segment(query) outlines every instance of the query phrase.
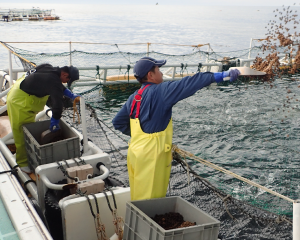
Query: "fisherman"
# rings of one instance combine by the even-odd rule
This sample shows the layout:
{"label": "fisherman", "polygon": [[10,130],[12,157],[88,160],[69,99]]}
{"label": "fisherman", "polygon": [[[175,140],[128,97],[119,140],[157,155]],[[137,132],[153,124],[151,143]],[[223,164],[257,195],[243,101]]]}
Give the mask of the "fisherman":
{"label": "fisherman", "polygon": [[29,123],[34,122],[37,114],[38,113],[43,110],[50,95],[52,104],[52,115],[49,128],[52,132],[56,131],[60,129],[59,124],[63,108],[63,96],[69,97],[73,100],[80,95],[78,95],[73,93],[61,83],[67,83],[70,87],[72,82],[79,79],[79,72],[77,68],[72,66],[54,67],[49,64],[41,64],[26,74],[26,78],[22,77],[16,81],[12,88],[7,95],[7,110],[16,146],[16,160],[21,170],[27,173],[32,173],[28,166],[23,130],[22,125]]}
{"label": "fisherman", "polygon": [[143,57],[134,65],[134,77],[142,84],[141,88],[131,95],[112,121],[114,128],[131,137],[128,150],[127,159],[127,164],[131,195],[131,200],[138,200],[165,197],[169,181],[172,157],[172,150],[171,152],[173,131],[172,124],[172,108],[177,102],[186,98],[194,94],[199,90],[215,82],[222,82],[225,77],[230,77],[230,82],[235,81],[240,73],[237,69],[215,73],[207,72],[199,72],[192,76],[188,76],[178,81],[171,81],[163,82],[163,75],[159,68],[165,64],[167,60],[158,60],[148,57]]}

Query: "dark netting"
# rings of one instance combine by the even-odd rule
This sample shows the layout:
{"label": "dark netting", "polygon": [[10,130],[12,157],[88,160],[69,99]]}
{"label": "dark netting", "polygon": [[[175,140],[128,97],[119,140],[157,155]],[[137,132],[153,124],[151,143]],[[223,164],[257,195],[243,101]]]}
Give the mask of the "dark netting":
{"label": "dark netting", "polygon": [[171,196],[181,196],[220,221],[221,221],[220,232],[219,238],[224,239],[292,239],[292,220],[285,216],[281,216],[253,206],[243,201],[236,199],[215,187],[205,179],[201,177],[189,166],[187,172],[187,165],[176,153],[175,155],[176,163],[173,164],[168,195]]}
{"label": "dark netting", "polygon": [[[175,153],[167,196],[180,196],[187,200],[217,219],[221,222],[219,238],[224,239],[292,239],[292,220],[286,216],[278,215],[254,206],[244,201],[239,200],[213,186],[210,182],[198,175],[190,165],[188,169],[186,164],[178,154]],[[101,112],[87,104],[86,112],[88,127],[88,138],[105,152],[109,153],[112,159],[111,175],[117,178],[125,184],[125,186],[129,186],[126,155],[127,149],[126,139],[119,138],[118,143],[113,143],[111,139],[115,142],[116,138],[115,134],[109,126],[101,119],[106,117]],[[76,114],[73,118],[73,108],[66,108],[63,115],[64,119],[81,132],[81,124],[78,124]],[[100,119],[97,114],[101,114]]]}
{"label": "dark netting", "polygon": [[[90,70],[80,71],[80,78],[94,78],[99,72],[99,68],[109,66],[133,65],[136,61],[145,56],[148,56],[157,59],[166,59],[168,64],[183,64],[190,63],[188,64],[208,63],[221,62],[224,64],[233,62],[233,66],[237,66],[238,63],[235,63],[239,59],[247,59],[250,52],[250,55],[255,56],[261,51],[261,47],[257,46],[250,49],[246,49],[228,52],[215,52],[210,48],[207,52],[197,47],[193,48],[189,53],[175,55],[173,54],[167,54],[153,51],[147,52],[141,52],[137,53],[133,52],[123,52],[118,49],[119,51],[107,53],[91,52],[73,50],[69,52],[51,53],[40,53],[26,50],[11,46],[5,43],[1,42],[4,46],[8,48],[19,58],[23,65],[25,70],[32,68],[32,64],[37,65],[44,63],[49,63],[55,66],[62,66],[71,65],[79,67],[94,67],[94,70]],[[125,76],[129,74],[133,74],[133,68],[128,69],[109,70],[107,74],[112,76],[116,75]],[[187,72],[188,73],[194,73],[198,70],[188,67],[183,69],[179,69],[177,73]],[[208,71],[207,67],[202,67],[200,71]]]}

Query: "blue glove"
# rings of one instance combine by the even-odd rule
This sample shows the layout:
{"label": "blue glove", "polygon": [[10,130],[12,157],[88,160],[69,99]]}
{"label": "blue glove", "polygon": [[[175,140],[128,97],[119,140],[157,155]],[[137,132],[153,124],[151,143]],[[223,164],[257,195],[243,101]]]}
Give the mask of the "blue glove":
{"label": "blue glove", "polygon": [[52,117],[50,121],[50,126],[49,128],[51,132],[54,132],[60,129],[59,123],[60,119],[56,119]]}
{"label": "blue glove", "polygon": [[64,96],[66,96],[70,98],[74,101],[76,97],[80,97],[82,96],[73,93],[68,89],[66,88],[63,92]]}
{"label": "blue glove", "polygon": [[232,82],[236,80],[240,74],[240,71],[237,69],[230,69],[228,74],[230,78],[230,82]]}
{"label": "blue glove", "polygon": [[241,72],[237,69],[231,69],[231,70],[220,72],[218,72],[214,73],[215,81],[216,82],[218,83],[223,81],[224,78],[229,77],[230,77],[230,82],[231,82],[235,81],[238,77],[240,73]]}
{"label": "blue glove", "polygon": [[81,97],[81,95],[75,94],[73,94],[73,96],[72,100],[74,101],[77,97]]}

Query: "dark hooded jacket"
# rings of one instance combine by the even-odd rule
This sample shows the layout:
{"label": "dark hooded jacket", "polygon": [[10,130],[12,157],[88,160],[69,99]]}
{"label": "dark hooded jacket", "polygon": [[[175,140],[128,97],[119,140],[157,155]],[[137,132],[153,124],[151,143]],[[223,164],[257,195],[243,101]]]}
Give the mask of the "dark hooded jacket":
{"label": "dark hooded jacket", "polygon": [[63,92],[65,88],[61,81],[60,76],[61,71],[59,67],[54,67],[49,64],[43,64],[36,67],[36,71],[32,73],[23,80],[19,88],[30,95],[34,95],[38,97],[43,97],[50,94],[52,105],[52,116],[56,119],[60,119],[61,117],[63,106]]}

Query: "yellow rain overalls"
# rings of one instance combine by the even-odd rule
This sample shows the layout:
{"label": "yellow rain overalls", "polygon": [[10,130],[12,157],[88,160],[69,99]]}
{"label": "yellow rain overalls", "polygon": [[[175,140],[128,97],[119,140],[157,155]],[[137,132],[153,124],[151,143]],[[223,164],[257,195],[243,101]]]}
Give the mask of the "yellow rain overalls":
{"label": "yellow rain overalls", "polygon": [[[170,121],[167,127],[164,131],[149,134],[144,132],[141,128],[139,118],[140,105],[143,91],[150,85],[146,85],[144,88],[139,90],[137,95],[135,95],[132,105],[130,117],[131,139],[129,145],[127,159],[127,163],[131,195],[131,200],[138,200],[165,197],[167,191],[171,169],[172,153],[171,149],[173,132],[172,119]],[[137,102],[137,106],[135,119],[131,118],[132,113],[136,102]]]}
{"label": "yellow rain overalls", "polygon": [[8,93],[7,98],[7,110],[15,142],[16,148],[16,158],[17,164],[21,167],[28,166],[25,144],[24,135],[22,125],[36,121],[35,120],[36,114],[43,110],[49,96],[49,95],[40,98],[33,95],[30,95],[19,88],[22,81],[26,78],[23,76],[15,82],[12,88]]}

